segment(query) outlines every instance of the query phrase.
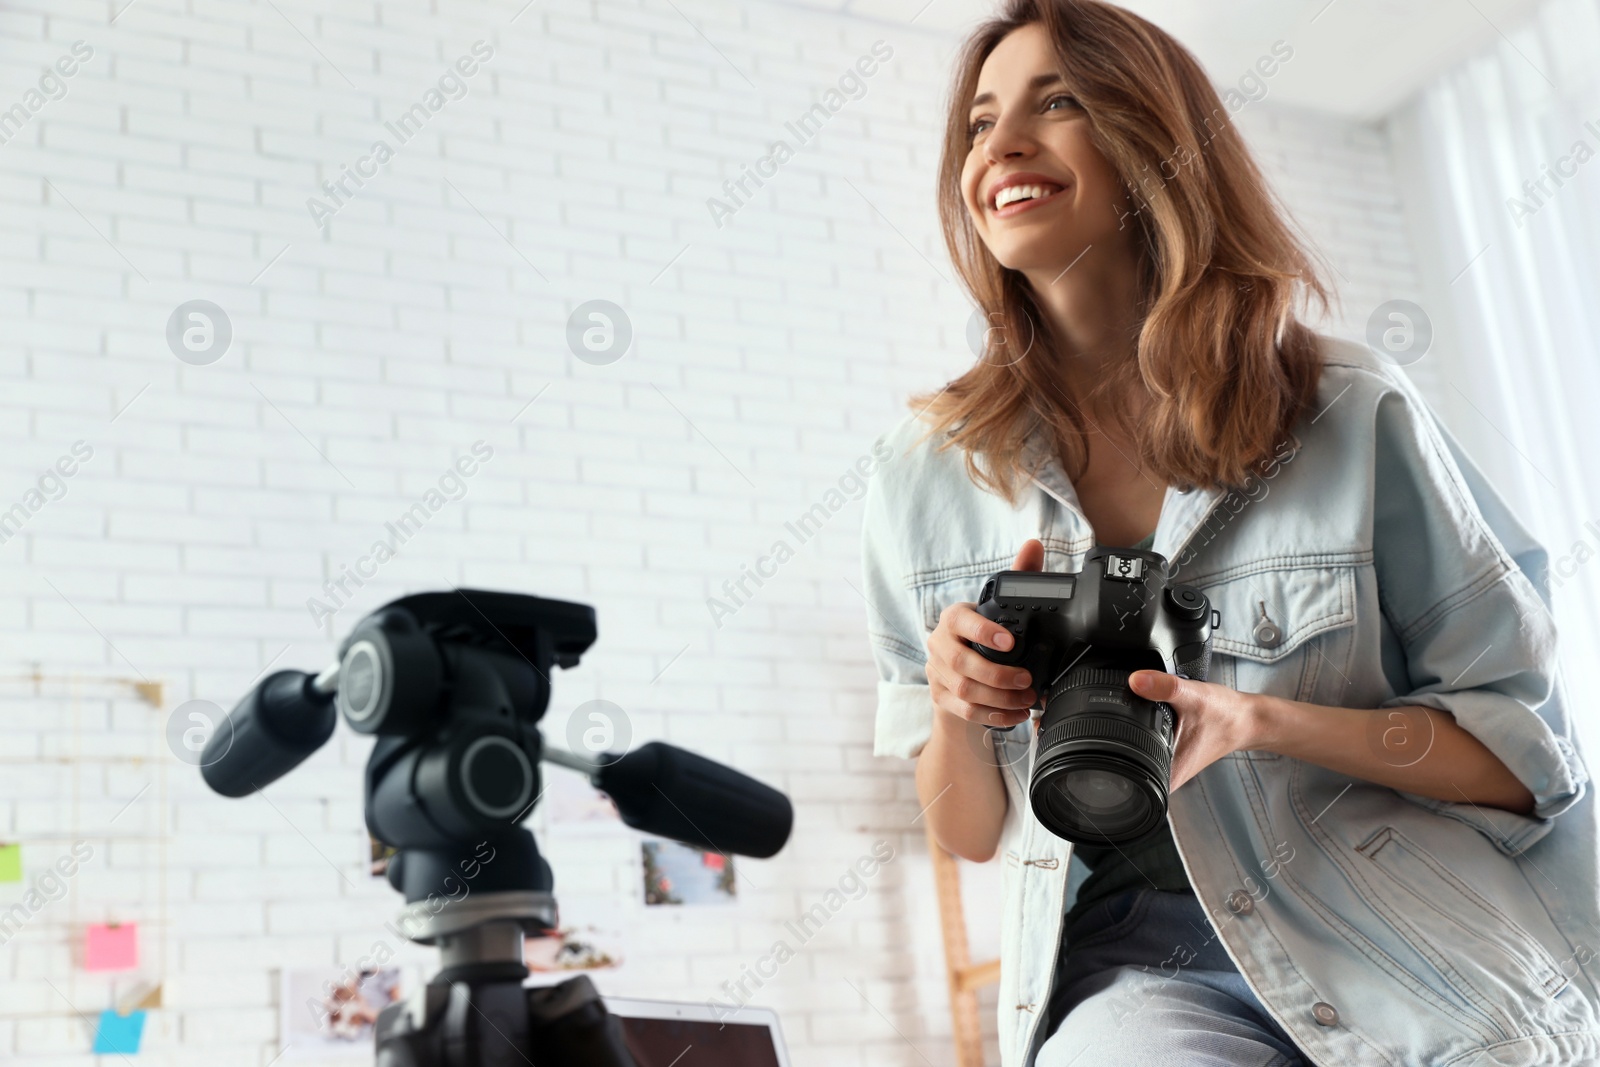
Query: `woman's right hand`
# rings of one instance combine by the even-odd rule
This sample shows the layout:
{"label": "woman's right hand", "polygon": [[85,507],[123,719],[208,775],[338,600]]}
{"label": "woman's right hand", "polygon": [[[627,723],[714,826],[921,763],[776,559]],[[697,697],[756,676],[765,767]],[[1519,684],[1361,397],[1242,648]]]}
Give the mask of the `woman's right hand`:
{"label": "woman's right hand", "polygon": [[[1027,720],[1036,697],[1027,670],[991,662],[967,643],[972,641],[1000,651],[1010,651],[1015,639],[1009,631],[979,614],[974,603],[962,602],[949,605],[941,614],[938,625],[928,639],[926,670],[934,706],[975,724],[1007,728]],[[1030,538],[1020,549],[1011,568],[1016,571],[1042,571],[1044,554],[1042,542]]]}

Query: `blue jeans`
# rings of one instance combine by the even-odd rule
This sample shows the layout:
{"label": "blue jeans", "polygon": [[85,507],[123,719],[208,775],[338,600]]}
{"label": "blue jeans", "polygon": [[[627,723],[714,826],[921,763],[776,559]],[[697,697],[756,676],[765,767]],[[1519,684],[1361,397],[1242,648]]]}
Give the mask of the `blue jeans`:
{"label": "blue jeans", "polygon": [[1305,1067],[1300,1052],[1254,995],[1226,951],[1193,893],[1143,889],[1120,892],[1093,905],[1067,932],[1068,950],[1059,963],[1049,1006],[1048,1022],[1055,1027],[1035,1058],[1038,1067]]}

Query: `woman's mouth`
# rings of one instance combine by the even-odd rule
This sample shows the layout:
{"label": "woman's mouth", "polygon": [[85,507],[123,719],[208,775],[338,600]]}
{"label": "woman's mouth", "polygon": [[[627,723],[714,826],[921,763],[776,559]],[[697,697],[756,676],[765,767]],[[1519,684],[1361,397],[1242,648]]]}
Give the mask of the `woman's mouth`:
{"label": "woman's mouth", "polygon": [[1002,189],[996,194],[991,210],[996,217],[1007,218],[1037,207],[1052,200],[1056,195],[1064,191],[1064,187],[1051,183],[1013,185]]}

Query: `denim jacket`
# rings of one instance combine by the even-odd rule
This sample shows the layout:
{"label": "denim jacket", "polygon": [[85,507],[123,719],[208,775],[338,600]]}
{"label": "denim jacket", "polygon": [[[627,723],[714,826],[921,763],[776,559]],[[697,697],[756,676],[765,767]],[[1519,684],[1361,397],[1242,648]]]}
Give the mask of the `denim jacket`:
{"label": "denim jacket", "polygon": [[[1168,819],[1186,871],[1212,928],[1259,999],[1315,1065],[1480,1066],[1600,1064],[1595,951],[1600,947],[1595,807],[1563,700],[1542,547],[1532,539],[1405,377],[1355,342],[1324,336],[1319,398],[1271,463],[1239,490],[1167,489],[1153,543],[1180,580],[1201,588],[1220,612],[1208,680],[1238,689],[1324,705],[1376,709],[1418,704],[1448,712],[1505,763],[1537,800],[1531,815],[1411,794],[1271,752],[1233,752],[1171,794]],[[1058,461],[1049,455],[1014,507],[968,480],[958,446],[939,453],[914,415],[884,436],[894,454],[869,485],[861,544],[870,640],[879,673],[875,754],[916,757],[932,730],[925,643],[947,604],[976,600],[985,576],[1008,567],[1024,539],[1042,540],[1047,571],[1078,570],[1096,538]],[[1003,1066],[1030,1065],[1050,1028],[1043,1022],[1062,942],[1071,848],[1033,817],[1026,790],[1036,730],[1029,722],[994,735],[1008,803],[999,851],[1004,889],[998,1028]],[[1182,967],[1186,946],[1174,946],[1170,967]],[[1138,1026],[1136,1003],[1118,1014]]]}

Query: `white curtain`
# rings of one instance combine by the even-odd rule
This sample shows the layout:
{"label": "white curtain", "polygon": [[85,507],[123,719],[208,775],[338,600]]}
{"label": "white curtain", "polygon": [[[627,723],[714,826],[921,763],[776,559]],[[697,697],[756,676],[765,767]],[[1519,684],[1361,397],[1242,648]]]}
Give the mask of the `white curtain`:
{"label": "white curtain", "polygon": [[1600,0],[1549,0],[1518,25],[1501,25],[1492,46],[1444,73],[1389,118],[1391,146],[1418,263],[1424,306],[1435,327],[1434,347],[1412,371],[1452,430],[1549,553],[1550,581],[1562,643],[1569,705],[1589,753],[1600,753],[1600,706],[1591,672],[1600,664]]}

